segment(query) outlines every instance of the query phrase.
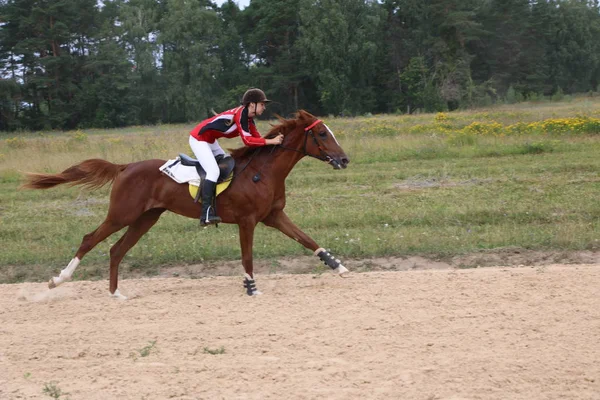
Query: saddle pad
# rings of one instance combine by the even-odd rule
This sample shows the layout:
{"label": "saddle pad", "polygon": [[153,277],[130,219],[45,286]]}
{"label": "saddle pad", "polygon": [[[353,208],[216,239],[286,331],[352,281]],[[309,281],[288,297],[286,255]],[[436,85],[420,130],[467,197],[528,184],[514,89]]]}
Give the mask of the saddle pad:
{"label": "saddle pad", "polygon": [[190,185],[199,186],[200,184],[200,178],[195,167],[182,165],[178,156],[176,159],[169,160],[158,169],[165,174],[170,177],[178,183],[189,183]]}
{"label": "saddle pad", "polygon": [[[224,191],[228,188],[232,181],[233,177],[233,171],[226,180],[217,184],[216,188],[216,192],[215,195],[218,196]],[[194,185],[190,180],[189,185],[189,192],[192,198],[196,198],[197,194],[200,189],[198,185]]]}

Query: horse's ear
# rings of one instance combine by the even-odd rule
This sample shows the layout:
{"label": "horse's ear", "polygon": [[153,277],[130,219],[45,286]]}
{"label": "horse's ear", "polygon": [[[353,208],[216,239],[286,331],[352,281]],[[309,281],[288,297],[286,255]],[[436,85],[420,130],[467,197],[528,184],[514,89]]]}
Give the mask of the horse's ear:
{"label": "horse's ear", "polygon": [[[286,119],[280,115],[276,113],[274,113],[274,115],[279,122],[279,125],[277,125],[273,123],[269,123],[269,125],[273,128],[279,127],[280,126],[286,122]],[[266,135],[268,136],[271,132],[270,133]]]}
{"label": "horse's ear", "polygon": [[312,120],[316,118],[311,114],[305,110],[302,109],[297,112],[297,118],[301,120]]}
{"label": "horse's ear", "polygon": [[265,135],[262,137],[267,138],[272,138],[279,134],[279,133],[283,133],[281,128],[283,128],[290,125],[289,124],[294,121],[287,120],[283,117],[280,115],[274,112],[274,116],[278,119],[279,123],[278,125],[271,123],[270,122],[271,127],[270,131]]}

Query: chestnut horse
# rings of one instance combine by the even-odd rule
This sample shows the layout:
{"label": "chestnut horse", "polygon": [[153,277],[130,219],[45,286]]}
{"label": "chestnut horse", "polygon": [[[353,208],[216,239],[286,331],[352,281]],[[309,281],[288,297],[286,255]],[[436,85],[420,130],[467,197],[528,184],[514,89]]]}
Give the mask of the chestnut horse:
{"label": "chestnut horse", "polygon": [[[306,111],[300,110],[292,120],[280,119],[280,124],[273,127],[265,137],[275,137],[279,132],[285,136],[281,145],[250,148],[244,147],[231,151],[235,161],[234,178],[229,188],[216,198],[216,209],[223,223],[238,224],[244,277],[244,286],[249,295],[261,294],[256,288],[253,271],[253,238],[256,225],[261,222],[267,226],[275,228],[314,252],[324,263],[341,275],[348,272],[341,262],[320,246],[293,223],[283,210],[286,204],[285,180],[297,162],[305,156],[310,156],[330,164],[336,169],[346,168],[349,160],[330,129],[321,121]],[[107,237],[127,226],[127,232],[110,248],[110,279],[109,292],[115,297],[126,298],[118,292],[118,267],[124,256],[157,221],[166,210],[191,218],[200,219],[201,205],[193,200],[188,191],[188,184],[179,184],[158,170],[166,161],[157,159],[119,165],[100,159],[90,159],[73,166],[58,174],[27,174],[27,180],[21,187],[32,189],[47,189],[61,184],[78,185],[97,188],[112,182],[109,208],[107,217],[97,229],[85,236],[75,256],[59,275],[50,279],[48,287],[53,288],[70,279],[74,271],[84,256]]]}

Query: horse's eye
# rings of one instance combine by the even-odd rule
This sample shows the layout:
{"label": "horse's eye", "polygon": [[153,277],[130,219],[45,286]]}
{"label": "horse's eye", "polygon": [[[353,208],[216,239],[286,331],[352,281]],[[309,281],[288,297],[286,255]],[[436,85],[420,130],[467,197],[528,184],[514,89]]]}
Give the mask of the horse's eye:
{"label": "horse's eye", "polygon": [[319,135],[322,139],[326,139],[327,135],[327,132],[323,131],[319,133]]}

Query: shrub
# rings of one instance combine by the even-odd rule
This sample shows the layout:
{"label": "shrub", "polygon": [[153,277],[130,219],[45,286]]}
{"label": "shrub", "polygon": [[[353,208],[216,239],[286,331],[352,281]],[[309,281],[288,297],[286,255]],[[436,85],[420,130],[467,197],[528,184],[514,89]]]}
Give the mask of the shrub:
{"label": "shrub", "polygon": [[25,148],[26,146],[26,141],[22,138],[18,137],[14,137],[6,140],[6,143],[8,147],[13,148]]}

